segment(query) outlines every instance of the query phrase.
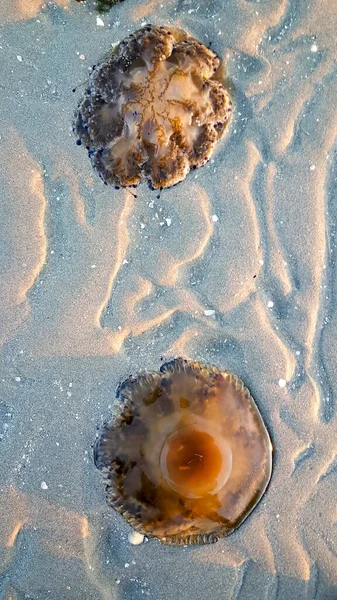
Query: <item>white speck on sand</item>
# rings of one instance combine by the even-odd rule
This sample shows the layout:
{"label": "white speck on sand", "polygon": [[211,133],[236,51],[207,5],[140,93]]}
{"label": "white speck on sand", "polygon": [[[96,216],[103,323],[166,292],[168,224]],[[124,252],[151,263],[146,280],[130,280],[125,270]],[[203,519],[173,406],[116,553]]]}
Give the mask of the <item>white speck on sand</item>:
{"label": "white speck on sand", "polygon": [[281,378],[280,378],[278,382],[279,386],[282,388],[286,387],[287,383],[286,380],[285,380]]}
{"label": "white speck on sand", "polygon": [[104,25],[105,25],[103,20],[98,16],[97,15],[96,22],[97,26],[104,27]]}
{"label": "white speck on sand", "polygon": [[22,60],[22,56],[18,55],[17,56],[17,60],[20,62],[22,62],[23,58]]}
{"label": "white speck on sand", "polygon": [[211,316],[215,314],[215,310],[208,309],[204,310],[204,312],[205,316]]}
{"label": "white speck on sand", "polygon": [[267,302],[267,304],[268,308],[272,308],[274,306],[274,302],[270,300]]}
{"label": "white speck on sand", "polygon": [[316,44],[314,44],[316,43],[312,44],[311,48],[311,52],[316,53],[318,50],[318,48]]}
{"label": "white speck on sand", "polygon": [[124,567],[125,565],[125,569],[126,568],[130,567],[130,564],[129,563],[125,563]]}
{"label": "white speck on sand", "polygon": [[48,486],[46,482],[44,481],[42,481],[41,484],[41,489],[46,490],[48,489]]}
{"label": "white speck on sand", "polygon": [[215,223],[215,222],[219,221],[219,217],[215,214],[214,213],[211,217],[211,221]]}
{"label": "white speck on sand", "polygon": [[134,531],[128,535],[128,539],[131,544],[134,545],[140,545],[144,540],[144,535],[136,531]]}

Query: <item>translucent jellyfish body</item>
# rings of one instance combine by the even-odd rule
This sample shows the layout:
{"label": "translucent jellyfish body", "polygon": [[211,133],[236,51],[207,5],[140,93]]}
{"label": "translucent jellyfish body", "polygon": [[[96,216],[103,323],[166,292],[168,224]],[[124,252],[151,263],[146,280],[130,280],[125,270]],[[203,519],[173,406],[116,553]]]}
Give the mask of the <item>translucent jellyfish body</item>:
{"label": "translucent jellyfish body", "polygon": [[272,466],[272,445],[265,425],[250,392],[235,374],[185,359],[176,359],[162,365],[160,372],[144,374],[128,379],[119,386],[112,423],[105,425],[95,445],[94,457],[96,466],[103,472],[107,485],[107,500],[134,528],[145,535],[157,537],[166,544],[189,544],[212,543],[234,531],[254,508],[261,498],[269,482]]}
{"label": "translucent jellyfish body", "polygon": [[214,78],[220,63],[215,53],[180,29],[150,26],[139,30],[121,42],[93,69],[88,87],[75,116],[74,129],[78,137],[78,142],[86,145],[93,166],[105,182],[123,187],[137,185],[143,177],[147,178],[153,188],[169,187],[183,180],[191,168],[201,167],[209,160],[217,142],[223,135],[231,114],[231,100],[222,83]]}

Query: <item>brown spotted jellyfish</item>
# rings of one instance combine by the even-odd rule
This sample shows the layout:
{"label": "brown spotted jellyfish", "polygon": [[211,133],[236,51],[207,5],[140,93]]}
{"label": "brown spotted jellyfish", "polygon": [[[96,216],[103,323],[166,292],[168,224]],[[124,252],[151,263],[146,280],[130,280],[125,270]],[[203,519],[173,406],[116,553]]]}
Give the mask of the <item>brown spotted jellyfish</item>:
{"label": "brown spotted jellyfish", "polygon": [[272,466],[272,447],[268,432],[257,407],[248,389],[236,375],[218,368],[179,358],[163,364],[159,371],[127,379],[118,387],[112,422],[104,426],[95,444],[93,459],[105,478],[108,503],[128,521],[134,529],[147,536],[159,538],[162,543],[176,545],[212,543],[234,531],[252,511],[263,495],[270,479]]}
{"label": "brown spotted jellyfish", "polygon": [[145,177],[152,188],[170,187],[183,180],[191,169],[199,168],[209,160],[217,142],[223,135],[228,124],[232,105],[228,92],[216,77],[220,62],[215,53],[182,30],[148,25],[126,38],[107,54],[100,64],[93,68],[88,87],[75,116],[74,127],[79,143],[85,145],[94,168],[105,182],[120,187],[135,186]]}

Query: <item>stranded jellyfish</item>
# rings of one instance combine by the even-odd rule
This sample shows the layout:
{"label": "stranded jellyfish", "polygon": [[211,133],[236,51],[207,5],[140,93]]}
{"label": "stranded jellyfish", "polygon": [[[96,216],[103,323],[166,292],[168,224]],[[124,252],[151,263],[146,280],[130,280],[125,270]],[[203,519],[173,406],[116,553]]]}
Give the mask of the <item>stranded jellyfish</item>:
{"label": "stranded jellyfish", "polygon": [[78,143],[85,143],[93,166],[105,182],[123,187],[137,185],[144,176],[154,188],[169,187],[183,180],[191,168],[201,167],[209,160],[217,142],[223,135],[231,114],[231,100],[222,83],[215,78],[220,62],[215,53],[180,29],[151,26],[146,26],[125,39],[109,52],[99,65],[93,68],[88,87],[75,116],[74,129],[78,137]]}
{"label": "stranded jellyfish", "polygon": [[162,365],[159,373],[142,374],[124,381],[117,390],[117,400],[112,422],[105,425],[95,445],[94,454],[95,464],[103,473],[107,486],[107,501],[140,533],[158,538],[165,544],[191,544],[212,543],[234,531],[254,508],[261,498],[270,479],[272,464],[272,447],[268,433],[257,407],[249,391],[237,376],[229,372],[195,362],[178,358]]}

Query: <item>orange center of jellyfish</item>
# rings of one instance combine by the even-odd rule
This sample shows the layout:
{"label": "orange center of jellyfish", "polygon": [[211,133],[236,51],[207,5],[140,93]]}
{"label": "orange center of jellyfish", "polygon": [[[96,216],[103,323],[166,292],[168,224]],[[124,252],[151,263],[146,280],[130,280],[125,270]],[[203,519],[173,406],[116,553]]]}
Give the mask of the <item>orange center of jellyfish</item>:
{"label": "orange center of jellyfish", "polygon": [[172,489],[186,497],[200,497],[217,492],[228,479],[232,465],[232,456],[230,448],[226,441],[216,439],[209,433],[189,427],[178,430],[167,439],[162,451],[160,460],[162,475]]}

